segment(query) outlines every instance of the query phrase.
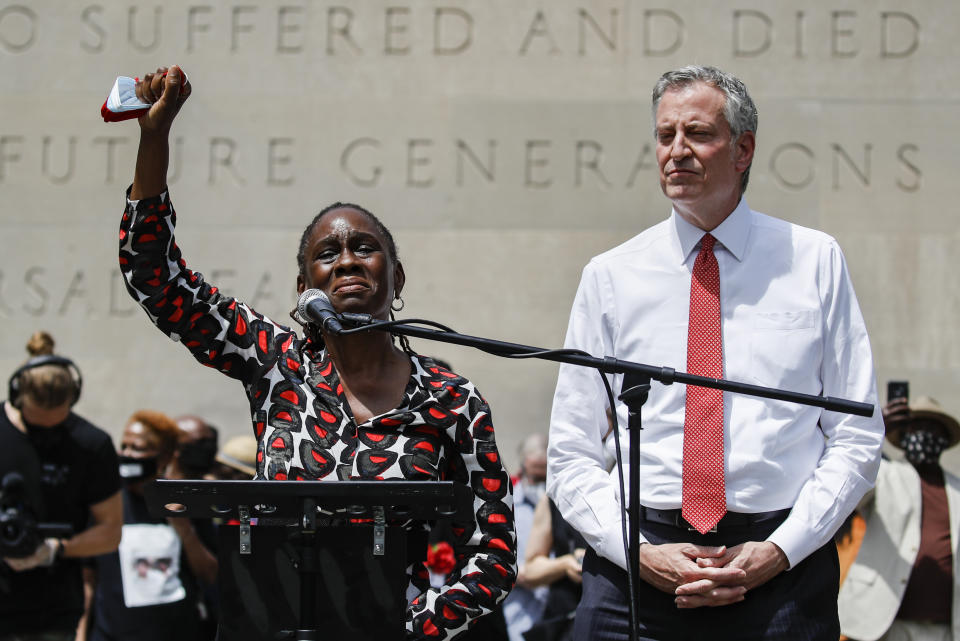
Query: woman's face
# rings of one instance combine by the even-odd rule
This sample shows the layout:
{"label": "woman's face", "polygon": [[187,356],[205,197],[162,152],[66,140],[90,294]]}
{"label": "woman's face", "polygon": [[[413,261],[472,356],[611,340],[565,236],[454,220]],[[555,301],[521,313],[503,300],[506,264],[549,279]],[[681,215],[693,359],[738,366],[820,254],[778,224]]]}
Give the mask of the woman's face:
{"label": "woman's face", "polygon": [[156,435],[140,421],[134,421],[127,424],[123,432],[120,445],[120,455],[132,458],[158,458],[158,469],[162,470],[169,461],[170,456],[161,456],[160,442]]}
{"label": "woman's face", "polygon": [[381,319],[389,317],[389,308],[394,298],[402,289],[405,279],[402,265],[391,258],[386,240],[367,215],[351,208],[342,208],[329,211],[315,226],[308,241],[305,252],[304,275],[298,276],[298,293],[313,288],[321,289],[328,297],[337,312],[367,313]]}

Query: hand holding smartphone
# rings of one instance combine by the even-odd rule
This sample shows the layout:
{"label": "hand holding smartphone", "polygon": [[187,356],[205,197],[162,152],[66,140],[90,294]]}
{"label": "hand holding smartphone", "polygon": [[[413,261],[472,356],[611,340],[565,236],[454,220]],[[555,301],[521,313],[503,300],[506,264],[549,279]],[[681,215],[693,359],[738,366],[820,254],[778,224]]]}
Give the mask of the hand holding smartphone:
{"label": "hand holding smartphone", "polygon": [[909,400],[909,382],[904,380],[889,380],[887,386],[887,402],[889,403],[898,399]]}

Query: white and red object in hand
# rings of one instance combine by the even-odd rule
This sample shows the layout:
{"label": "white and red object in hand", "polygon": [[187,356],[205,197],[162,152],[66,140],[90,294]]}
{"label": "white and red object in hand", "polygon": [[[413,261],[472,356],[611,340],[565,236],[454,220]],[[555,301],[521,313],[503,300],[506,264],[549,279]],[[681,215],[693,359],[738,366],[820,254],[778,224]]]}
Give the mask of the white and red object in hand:
{"label": "white and red object in hand", "polygon": [[[151,106],[151,103],[145,103],[137,97],[135,89],[138,78],[118,76],[110,92],[101,109],[101,114],[105,122],[116,122],[136,118],[147,112]],[[186,81],[186,75],[183,73],[184,85]],[[166,77],[166,72],[161,75]]]}

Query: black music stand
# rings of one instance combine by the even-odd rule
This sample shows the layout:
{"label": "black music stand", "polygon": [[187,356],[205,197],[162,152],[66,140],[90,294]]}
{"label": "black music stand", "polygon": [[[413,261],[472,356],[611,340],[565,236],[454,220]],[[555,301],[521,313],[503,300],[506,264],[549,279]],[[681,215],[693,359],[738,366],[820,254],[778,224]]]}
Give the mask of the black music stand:
{"label": "black music stand", "polygon": [[[163,517],[215,518],[238,523],[219,527],[220,641],[256,641],[288,639],[298,641],[356,641],[402,639],[405,634],[407,565],[426,556],[426,534],[409,530],[411,525],[443,519],[471,520],[473,493],[464,485],[452,482],[382,481],[322,482],[268,481],[189,481],[159,480],[145,485],[145,495],[152,514]],[[359,520],[365,524],[346,523]]]}

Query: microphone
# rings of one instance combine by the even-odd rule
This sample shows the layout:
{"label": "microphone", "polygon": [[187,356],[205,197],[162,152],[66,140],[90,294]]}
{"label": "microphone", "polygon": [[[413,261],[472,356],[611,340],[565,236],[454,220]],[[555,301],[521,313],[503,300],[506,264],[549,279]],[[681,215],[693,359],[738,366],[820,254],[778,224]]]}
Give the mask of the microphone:
{"label": "microphone", "polygon": [[303,292],[299,298],[297,308],[300,316],[316,323],[331,334],[339,334],[344,331],[339,318],[327,296],[318,289],[310,289]]}

